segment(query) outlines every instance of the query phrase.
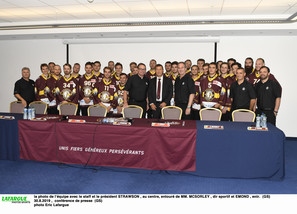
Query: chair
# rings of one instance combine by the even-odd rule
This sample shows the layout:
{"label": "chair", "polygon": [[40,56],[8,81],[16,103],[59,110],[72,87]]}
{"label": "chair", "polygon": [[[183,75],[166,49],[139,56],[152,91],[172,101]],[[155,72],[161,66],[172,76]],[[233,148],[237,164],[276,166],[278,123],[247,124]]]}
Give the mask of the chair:
{"label": "chair", "polygon": [[46,114],[47,112],[47,104],[41,101],[33,101],[35,102],[31,102],[29,105],[29,107],[31,107],[35,108],[35,113],[38,114]]}
{"label": "chair", "polygon": [[140,106],[134,105],[129,105],[129,106],[123,109],[123,117],[126,118],[142,118],[143,110]]}
{"label": "chair", "polygon": [[205,121],[220,121],[221,119],[222,113],[219,109],[213,108],[204,108],[200,110],[200,120]]}
{"label": "chair", "polygon": [[88,116],[106,117],[107,112],[107,108],[105,106],[97,105],[91,105],[93,106],[89,106],[88,109]]}
{"label": "chair", "polygon": [[21,101],[14,101],[10,103],[10,113],[22,113],[24,112],[24,108]]}
{"label": "chair", "polygon": [[76,115],[78,107],[78,105],[73,103],[63,103],[65,104],[60,104],[59,113],[59,115]]}
{"label": "chair", "polygon": [[180,107],[174,106],[167,106],[161,109],[162,119],[169,120],[181,120],[182,114],[182,109]]}
{"label": "chair", "polygon": [[239,122],[254,122],[256,116],[254,112],[246,109],[237,109],[232,112],[232,121]]}

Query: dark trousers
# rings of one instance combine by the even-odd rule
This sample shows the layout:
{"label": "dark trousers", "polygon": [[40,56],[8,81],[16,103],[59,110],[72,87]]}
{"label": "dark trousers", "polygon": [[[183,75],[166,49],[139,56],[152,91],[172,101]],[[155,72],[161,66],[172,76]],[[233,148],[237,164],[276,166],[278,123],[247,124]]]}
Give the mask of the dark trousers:
{"label": "dark trousers", "polygon": [[143,113],[142,118],[145,118],[146,114],[147,104],[146,100],[144,101],[139,101],[141,102],[131,99],[129,99],[128,104],[129,105],[135,105],[139,106],[143,109]]}
{"label": "dark trousers", "polygon": [[89,106],[79,106],[78,112],[79,113],[75,115],[80,115],[79,112],[80,114],[79,109],[81,112],[83,117],[84,116],[88,116],[88,114],[87,110]]}
{"label": "dark trousers", "polygon": [[[80,109],[82,108],[78,103],[78,107],[76,115],[79,116],[81,115],[81,114],[80,114],[82,110]],[[85,115],[84,115],[82,111],[82,115],[83,116],[87,116],[87,110]]]}
{"label": "dark trousers", "polygon": [[222,114],[221,121],[231,121],[232,119],[232,115],[230,111],[226,111],[226,113],[224,114]]}
{"label": "dark trousers", "polygon": [[273,124],[275,127],[276,123],[276,116],[274,114],[273,110],[263,110],[257,109],[256,111],[256,115],[258,115],[259,113],[260,117],[263,112],[265,114],[267,118],[267,122]]}
{"label": "dark trousers", "polygon": [[197,110],[191,109],[191,119],[194,120],[200,120],[200,117],[199,112],[201,111]]}
{"label": "dark trousers", "polygon": [[[190,120],[191,118],[191,113],[188,115],[185,114],[185,112],[187,108],[187,104],[180,103],[176,103],[176,106],[180,107],[182,109],[183,113],[182,114],[182,118],[180,119],[186,120]],[[192,112],[192,109],[191,110]]]}
{"label": "dark trousers", "polygon": [[49,113],[47,114],[54,115],[59,115],[59,111],[57,110],[57,106],[51,106],[53,107],[48,107],[47,112]]}
{"label": "dark trousers", "polygon": [[[159,119],[161,118],[161,111],[160,104],[163,102],[156,102],[156,108],[157,106],[156,110],[152,110],[150,106],[150,108],[148,112],[148,118]],[[149,116],[150,114],[150,118]]]}

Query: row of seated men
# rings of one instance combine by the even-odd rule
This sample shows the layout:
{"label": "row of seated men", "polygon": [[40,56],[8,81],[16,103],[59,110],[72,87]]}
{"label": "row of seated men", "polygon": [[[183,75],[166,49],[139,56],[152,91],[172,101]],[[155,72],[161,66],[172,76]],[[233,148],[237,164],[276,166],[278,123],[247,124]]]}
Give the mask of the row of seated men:
{"label": "row of seated men", "polygon": [[[257,59],[254,67],[253,59],[249,57],[245,61],[244,70],[236,60],[231,58],[226,62],[219,61],[216,63],[205,63],[205,59],[197,59],[197,65],[192,65],[191,59],[184,62],[166,62],[164,68],[153,59],[150,62],[150,69],[142,75],[147,79],[146,98],[147,107],[142,107],[148,118],[156,117],[160,117],[160,114],[154,114],[155,109],[154,103],[156,96],[150,96],[150,93],[159,93],[163,91],[162,88],[158,91],[158,85],[151,83],[155,77],[161,76],[171,79],[172,83],[172,90],[169,90],[170,101],[164,102],[161,108],[167,105],[175,105],[175,94],[177,90],[185,90],[185,88],[176,86],[174,82],[178,79],[183,79],[182,71],[184,68],[186,76],[191,76],[192,80],[187,88],[188,94],[183,96],[188,96],[186,104],[190,104],[190,115],[186,113],[186,109],[184,108],[183,119],[199,119],[199,109],[207,107],[212,107],[220,109],[223,114],[222,120],[231,120],[231,112],[236,109],[249,109],[255,112],[257,105],[259,110],[274,117],[269,121],[275,125],[275,118],[279,108],[281,89],[280,85],[272,74],[262,58]],[[123,73],[123,64],[110,61],[101,74],[101,63],[98,61],[94,62],[87,62],[84,68],[85,74],[80,74],[80,65],[76,62],[73,67],[69,64],[63,65],[64,76],[61,76],[61,67],[52,62],[48,64],[43,64],[40,66],[42,74],[34,83],[34,96],[27,101],[39,100],[48,104],[48,114],[57,114],[57,107],[61,104],[68,102],[77,103],[81,111],[81,115],[87,115],[87,108],[92,105],[103,105],[108,108],[109,115],[122,113],[122,107],[128,104],[130,90],[138,91],[139,90],[131,87],[132,76],[137,75],[141,76],[140,73],[139,65],[146,67],[142,62],[138,65],[134,62],[130,62],[130,74]],[[271,88],[277,88],[275,92],[269,97],[269,101],[263,99],[263,93],[260,93],[263,87],[257,91],[256,84],[267,78],[277,85]],[[23,78],[16,82],[14,93],[18,100],[25,101],[24,105],[28,105],[21,95],[21,84],[19,83],[26,75],[30,77],[30,68],[23,68],[22,72]],[[261,76],[260,71],[262,67],[266,70],[267,75]],[[247,94],[238,93],[239,89],[243,91],[247,91]],[[154,90],[149,90],[149,85],[154,85]],[[128,79],[129,87],[124,88]],[[269,107],[262,107],[268,103]],[[257,95],[262,97],[257,99]]]}

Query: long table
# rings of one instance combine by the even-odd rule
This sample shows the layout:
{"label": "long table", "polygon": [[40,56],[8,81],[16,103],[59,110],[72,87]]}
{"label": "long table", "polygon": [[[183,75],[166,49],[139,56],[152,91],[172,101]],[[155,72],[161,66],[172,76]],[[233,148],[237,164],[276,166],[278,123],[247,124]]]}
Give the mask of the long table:
{"label": "long table", "polygon": [[[90,123],[80,124],[70,124],[66,122],[40,122],[19,120],[19,128],[15,126],[15,132],[20,131],[20,150],[27,152],[25,157],[23,153],[20,158],[38,160],[38,156],[47,157],[44,161],[93,165],[122,167],[131,169],[168,170],[169,172],[202,176],[211,177],[244,178],[261,178],[280,179],[285,175],[284,162],[284,146],[285,136],[283,132],[272,125],[268,124],[269,131],[248,131],[247,127],[254,123],[232,122],[197,121],[185,121],[185,126],[162,128],[150,127],[151,121],[142,119],[136,120],[131,127],[124,127],[96,124],[97,118],[89,119]],[[224,130],[212,130],[204,129],[204,125],[222,125]],[[130,142],[129,148],[119,149],[124,145],[123,141]],[[23,149],[23,145],[36,151],[32,153]],[[39,132],[44,133],[37,138],[33,137]],[[53,145],[52,149],[48,149],[48,141]],[[100,141],[102,142],[101,146],[93,146]],[[143,158],[142,152],[144,152],[146,160],[139,161]],[[0,124],[9,122],[0,120]],[[0,137],[0,144],[4,143]],[[189,143],[194,139],[194,144]],[[86,152],[80,152],[81,148]],[[183,141],[188,138],[188,142]],[[44,130],[47,130],[45,135]],[[7,126],[0,126],[2,128]]]}

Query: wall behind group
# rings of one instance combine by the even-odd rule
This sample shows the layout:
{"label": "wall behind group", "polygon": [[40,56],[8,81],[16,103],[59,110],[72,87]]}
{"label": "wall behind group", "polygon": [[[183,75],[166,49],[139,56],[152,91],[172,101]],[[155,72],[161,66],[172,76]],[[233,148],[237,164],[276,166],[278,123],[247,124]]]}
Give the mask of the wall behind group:
{"label": "wall behind group", "polygon": [[[297,42],[296,37],[276,36],[260,36],[242,37],[221,37],[220,42],[218,44],[217,59],[225,61],[231,57],[237,59],[240,63],[244,64],[244,59],[249,56],[255,59],[261,57],[265,59],[266,63],[283,87],[283,94],[281,106],[277,120],[277,126],[284,131],[287,137],[297,137],[296,127],[295,122],[297,118],[295,111],[297,105],[297,101],[295,93],[296,89],[297,72],[295,70],[296,55],[294,51],[297,49]],[[198,43],[192,44],[186,43],[174,44],[170,43],[162,44],[144,43],[146,44],[98,44],[94,45],[88,44],[73,44],[69,45],[69,59],[71,64],[78,62],[82,65],[81,73],[83,73],[83,66],[86,61],[100,60],[104,68],[109,60],[123,63],[125,73],[129,73],[129,64],[131,61],[144,62],[148,67],[150,59],[154,58],[159,63],[164,64],[167,60],[171,61],[175,60],[180,61],[191,59],[195,65],[197,58],[204,58],[209,62],[213,61],[214,57],[214,47],[213,43]],[[21,78],[21,68],[27,65],[31,70],[31,79],[35,80],[40,74],[40,64],[52,61],[58,64],[63,65],[66,61],[66,46],[62,44],[62,40],[29,40],[7,41],[0,41],[0,63],[1,61],[0,96],[1,100],[0,107],[0,112],[9,112],[9,102],[14,101],[13,90],[15,81]]]}

